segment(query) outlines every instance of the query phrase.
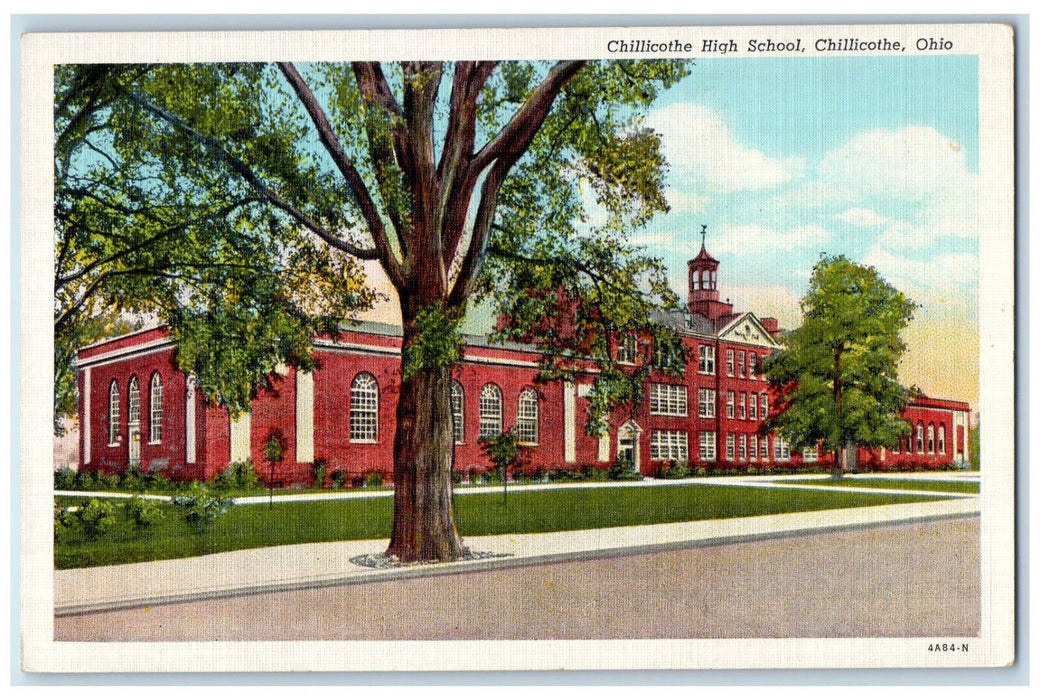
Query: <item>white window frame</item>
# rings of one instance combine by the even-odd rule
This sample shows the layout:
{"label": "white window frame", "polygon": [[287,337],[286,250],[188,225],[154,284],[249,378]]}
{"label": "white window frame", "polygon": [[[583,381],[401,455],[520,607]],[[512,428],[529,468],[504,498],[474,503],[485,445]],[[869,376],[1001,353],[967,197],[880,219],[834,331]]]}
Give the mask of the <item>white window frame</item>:
{"label": "white window frame", "polygon": [[746,371],[746,351],[740,350],[738,353],[738,369],[739,377],[744,378],[747,376]]}
{"label": "white window frame", "polygon": [[778,436],[774,436],[774,457],[775,461],[790,461],[790,444],[783,438]]}
{"label": "white window frame", "polygon": [[736,455],[736,439],[734,433],[727,433],[726,438],[726,459],[729,461],[735,461]]}
{"label": "white window frame", "polygon": [[756,397],[754,393],[750,393],[749,396],[749,404],[748,408],[749,420],[756,421],[758,420],[758,413]]}
{"label": "white window frame", "polygon": [[650,415],[686,417],[688,413],[688,393],[686,385],[680,385],[657,383],[652,383],[650,387],[650,398],[649,405]]}
{"label": "white window frame", "polygon": [[538,396],[534,389],[529,388],[522,391],[518,399],[517,425],[517,439],[519,444],[528,445],[537,445],[539,441],[539,415]]}
{"label": "white window frame", "polygon": [[726,350],[727,366],[727,376],[732,377],[734,376],[735,369],[734,356],[734,350],[730,349]]}
{"label": "white window frame", "polygon": [[488,383],[482,387],[479,400],[479,437],[484,438],[491,438],[502,433],[503,419],[503,397],[501,388],[493,383]]}
{"label": "white window frame", "polygon": [[711,375],[715,375],[715,347],[708,345],[700,345],[698,350],[699,356],[699,362],[698,369],[700,374]]}
{"label": "white window frame", "polygon": [[938,431],[938,446],[939,454],[943,455],[947,454],[946,450],[945,429],[945,425],[940,423]]}
{"label": "white window frame", "polygon": [[929,423],[927,430],[927,452],[930,456],[935,454],[935,429],[934,424]]}
{"label": "white window frame", "polygon": [[716,415],[716,392],[712,389],[701,388],[699,391],[699,401],[698,416],[701,418],[714,418]]}
{"label": "white window frame", "polygon": [[726,417],[729,419],[735,419],[736,394],[732,391],[727,391],[727,400]]}
{"label": "white window frame", "polygon": [[809,447],[803,448],[802,455],[804,463],[814,463],[818,462],[819,456],[819,450],[817,445],[813,447]]}
{"label": "white window frame", "polygon": [[161,377],[158,372],[153,372],[150,384],[149,419],[149,444],[159,444],[162,440],[163,408],[163,385]]}
{"label": "white window frame", "polygon": [[715,432],[707,431],[701,431],[699,441],[699,453],[701,462],[715,462],[717,457],[716,447],[717,443]]}
{"label": "white window frame", "polygon": [[635,364],[638,356],[638,349],[637,338],[632,333],[625,333],[620,336],[618,340],[617,355],[617,361],[621,364]]}
{"label": "white window frame", "polygon": [[650,437],[650,459],[654,461],[674,461],[678,463],[687,463],[689,458],[688,447],[688,435],[685,431],[661,430],[653,430]]}
{"label": "white window frame", "polygon": [[752,352],[749,355],[749,377],[754,380],[754,379],[758,379],[758,357],[756,353]]}
{"label": "white window frame", "polygon": [[141,407],[139,382],[136,375],[132,375],[128,383],[128,425],[136,423],[140,424]]}
{"label": "white window frame", "polygon": [[118,445],[120,433],[120,395],[118,383],[115,379],[110,384],[109,399],[108,444],[110,447]]}
{"label": "white window frame", "polygon": [[[740,434],[738,457],[740,462],[748,462],[748,436],[745,434]],[[754,439],[752,436],[752,442]]]}
{"label": "white window frame", "polygon": [[750,437],[750,461],[753,462],[757,461],[759,452],[758,447],[758,438],[752,434]]}
{"label": "white window frame", "polygon": [[351,383],[349,406],[349,426],[350,442],[361,444],[374,444],[378,442],[379,434],[379,387],[378,382],[374,376],[367,372],[360,372],[354,378]]}
{"label": "white window frame", "polygon": [[464,444],[465,432],[464,417],[465,419],[465,392],[460,382],[453,380],[451,387],[451,401],[453,424],[453,436],[455,445]]}
{"label": "white window frame", "polygon": [[761,393],[759,397],[760,409],[760,419],[765,421],[768,417],[768,397],[766,393]]}
{"label": "white window frame", "polygon": [[760,437],[760,448],[759,453],[761,461],[765,463],[769,461],[769,440],[767,436]]}
{"label": "white window frame", "polygon": [[915,454],[924,454],[924,425],[922,421],[917,424],[915,445],[916,449]]}
{"label": "white window frame", "polygon": [[747,409],[746,405],[747,401],[747,396],[746,392],[739,392],[738,409],[738,416],[740,420],[747,420]]}

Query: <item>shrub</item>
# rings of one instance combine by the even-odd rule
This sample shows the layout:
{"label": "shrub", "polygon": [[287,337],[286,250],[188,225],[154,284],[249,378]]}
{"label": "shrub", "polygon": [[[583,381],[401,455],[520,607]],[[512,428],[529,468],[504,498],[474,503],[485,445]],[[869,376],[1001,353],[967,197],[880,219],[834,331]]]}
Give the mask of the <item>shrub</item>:
{"label": "shrub", "polygon": [[327,463],[322,459],[317,459],[312,464],[312,476],[314,488],[324,488],[326,477],[328,470]]}
{"label": "shrub", "polygon": [[620,481],[641,480],[643,476],[635,470],[634,466],[619,457],[608,470],[608,479],[614,481]]}
{"label": "shrub", "polygon": [[658,478],[665,479],[680,479],[690,477],[690,471],[688,465],[684,464],[679,464],[671,461],[668,465],[661,469],[658,475]]}
{"label": "shrub", "polygon": [[211,486],[220,491],[227,491],[235,489],[248,491],[261,489],[261,484],[256,474],[252,460],[246,460],[232,463],[214,478]]}
{"label": "shrub", "polygon": [[144,486],[143,480],[138,471],[136,466],[131,466],[119,479],[119,488],[124,491],[135,493],[142,491]]}
{"label": "shrub", "polygon": [[201,532],[208,528],[216,519],[226,513],[233,501],[229,498],[224,498],[213,495],[198,483],[194,482],[185,494],[172,498],[172,503],[182,509],[184,518],[187,523],[194,526],[197,531]]}
{"label": "shrub", "polygon": [[348,479],[348,475],[346,471],[342,469],[336,469],[331,476],[331,481],[334,489],[342,489],[347,481]]}
{"label": "shrub", "polygon": [[74,490],[77,486],[77,473],[68,466],[64,466],[55,471],[54,476],[54,486],[55,490]]}
{"label": "shrub", "polygon": [[89,490],[94,487],[96,479],[96,473],[89,471],[83,471],[76,474],[75,479],[75,488],[79,490]]}
{"label": "shrub", "polygon": [[107,501],[96,499],[92,499],[83,503],[75,513],[79,525],[85,537],[89,540],[96,539],[111,529],[116,522],[113,505]]}
{"label": "shrub", "polygon": [[364,486],[367,488],[381,488],[384,484],[384,478],[381,472],[373,472],[364,477]]}
{"label": "shrub", "polygon": [[137,531],[142,531],[150,528],[157,524],[163,517],[161,509],[153,502],[139,497],[135,495],[124,503],[124,513],[128,521],[132,523]]}
{"label": "shrub", "polygon": [[119,482],[119,477],[109,474],[98,472],[95,476],[92,488],[99,490],[114,490],[118,488]]}
{"label": "shrub", "polygon": [[160,473],[153,473],[147,477],[147,487],[152,490],[161,491],[169,491],[173,486],[169,479]]}

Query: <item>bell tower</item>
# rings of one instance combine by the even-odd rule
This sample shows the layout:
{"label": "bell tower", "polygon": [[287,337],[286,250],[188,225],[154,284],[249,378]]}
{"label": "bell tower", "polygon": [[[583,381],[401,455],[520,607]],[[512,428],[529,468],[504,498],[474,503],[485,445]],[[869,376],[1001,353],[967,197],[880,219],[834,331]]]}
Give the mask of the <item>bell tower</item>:
{"label": "bell tower", "polygon": [[706,223],[701,230],[702,243],[700,251],[696,257],[688,261],[688,279],[689,289],[688,306],[689,312],[713,319],[732,314],[732,304],[720,302],[717,284],[717,274],[719,262],[706,251],[705,242],[707,227]]}

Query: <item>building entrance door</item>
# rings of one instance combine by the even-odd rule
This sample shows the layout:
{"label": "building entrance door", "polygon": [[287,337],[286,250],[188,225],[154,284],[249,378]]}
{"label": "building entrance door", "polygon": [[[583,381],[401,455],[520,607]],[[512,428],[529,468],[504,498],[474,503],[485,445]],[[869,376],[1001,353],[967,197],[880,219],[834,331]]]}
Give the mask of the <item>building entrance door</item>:
{"label": "building entrance door", "polygon": [[130,467],[138,466],[140,462],[140,423],[137,422],[128,424],[128,460]]}
{"label": "building entrance door", "polygon": [[641,460],[639,440],[642,430],[636,422],[631,420],[621,426],[618,431],[618,444],[617,453],[619,461],[629,465],[636,474],[641,473]]}

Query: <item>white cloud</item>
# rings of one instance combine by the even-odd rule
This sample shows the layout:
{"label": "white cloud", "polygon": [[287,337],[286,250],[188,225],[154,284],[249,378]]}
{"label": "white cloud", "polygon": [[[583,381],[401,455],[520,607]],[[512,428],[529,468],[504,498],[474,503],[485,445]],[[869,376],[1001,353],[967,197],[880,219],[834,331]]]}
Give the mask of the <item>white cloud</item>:
{"label": "white cloud", "polygon": [[853,207],[836,216],[835,219],[860,228],[874,228],[886,224],[889,220],[870,209],[859,207]]}
{"label": "white cloud", "polygon": [[862,263],[875,267],[885,280],[923,307],[935,309],[973,309],[976,303],[979,269],[977,256],[969,253],[948,253],[936,255],[925,260],[912,259],[877,244],[862,258]]}
{"label": "white cloud", "polygon": [[726,253],[751,256],[766,254],[772,255],[785,250],[822,248],[833,239],[833,234],[821,226],[814,224],[800,226],[783,231],[756,224],[734,226],[725,225],[720,228],[718,233],[711,236],[709,248],[714,255]]}
{"label": "white cloud", "polygon": [[682,191],[674,188],[668,188],[665,193],[665,197],[670,207],[670,214],[697,213],[702,213],[705,209],[711,198],[705,195],[693,192]]}
{"label": "white cloud", "polygon": [[681,102],[653,111],[645,123],[660,134],[664,151],[673,170],[678,177],[691,176],[704,181],[711,190],[726,193],[747,190],[767,189],[800,177],[804,169],[804,158],[777,159],[739,143],[717,112],[700,104]]}

